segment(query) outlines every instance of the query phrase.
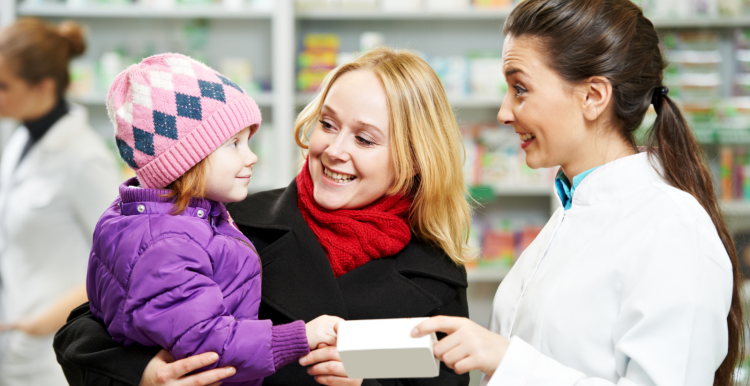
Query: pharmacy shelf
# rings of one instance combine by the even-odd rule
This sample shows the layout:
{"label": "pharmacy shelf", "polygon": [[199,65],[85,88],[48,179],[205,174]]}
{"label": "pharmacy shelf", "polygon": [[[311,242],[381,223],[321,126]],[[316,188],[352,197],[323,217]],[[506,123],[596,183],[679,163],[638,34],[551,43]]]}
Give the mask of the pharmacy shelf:
{"label": "pharmacy shelf", "polygon": [[667,19],[653,18],[651,19],[654,25],[657,29],[678,28],[723,28],[746,27],[750,27],[750,16],[728,17],[712,17],[704,16],[706,17],[684,18],[673,18]]}
{"label": "pharmacy shelf", "polygon": [[735,201],[733,202],[720,202],[720,206],[724,215],[730,217],[741,217],[750,216],[750,202],[740,201]]}
{"label": "pharmacy shelf", "polygon": [[495,97],[473,96],[453,97],[449,96],[450,104],[455,108],[495,108],[499,109],[503,101],[502,97]]}
{"label": "pharmacy shelf", "polygon": [[[106,94],[91,94],[93,95],[77,96],[69,96],[68,99],[72,102],[85,105],[105,105],[106,99]],[[249,94],[255,101],[259,107],[272,107],[273,103],[273,96],[271,92],[266,92],[259,94]]]}
{"label": "pharmacy shelf", "polygon": [[515,186],[493,187],[492,189],[494,196],[498,197],[511,196],[530,196],[545,197],[550,196],[553,192],[553,188],[550,186],[525,186],[521,185],[519,186]]}
{"label": "pharmacy shelf", "polygon": [[233,9],[219,5],[203,5],[166,7],[162,8],[134,5],[89,5],[78,7],[74,7],[63,4],[53,4],[49,3],[39,4],[33,4],[21,3],[17,9],[18,15],[23,16],[73,18],[162,18],[175,19],[196,18],[219,19],[271,19],[272,11],[247,8]]}
{"label": "pharmacy shelf", "polygon": [[[460,20],[504,20],[510,13],[512,9],[483,9],[469,8],[448,11],[436,10],[397,11],[375,10],[347,10],[335,9],[313,10],[297,10],[295,17],[301,20],[424,20],[437,19]],[[656,28],[719,28],[750,27],[750,16],[726,17],[716,17],[702,16],[704,17],[680,18],[651,18]]]}
{"label": "pharmacy shelf", "polygon": [[467,280],[469,283],[486,282],[499,282],[503,280],[506,276],[510,269],[511,268],[473,268],[467,269]]}
{"label": "pharmacy shelf", "polygon": [[404,11],[370,10],[342,10],[338,9],[310,10],[298,10],[295,15],[297,19],[302,20],[424,20],[439,19],[462,20],[504,20],[510,13],[510,9],[480,9],[468,8],[470,9],[446,10],[426,10]]}

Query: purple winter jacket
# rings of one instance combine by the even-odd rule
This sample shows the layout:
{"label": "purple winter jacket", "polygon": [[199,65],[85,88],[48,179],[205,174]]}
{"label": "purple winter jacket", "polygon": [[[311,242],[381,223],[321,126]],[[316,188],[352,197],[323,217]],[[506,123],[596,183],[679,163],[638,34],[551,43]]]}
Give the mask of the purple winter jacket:
{"label": "purple winter jacket", "polygon": [[206,199],[193,199],[183,214],[171,215],[173,200],[159,196],[169,191],[140,188],[135,177],[119,186],[120,196],[102,215],[95,229],[87,276],[87,289],[92,313],[104,323],[115,341],[127,345],[134,343],[165,348],[177,359],[209,351],[219,353],[220,361],[206,368],[234,366],[238,372],[226,382],[243,382],[248,385],[260,385],[263,378],[309,352],[304,321],[297,321],[284,325],[272,326],[271,320],[258,320],[258,310],[261,299],[261,270],[259,257],[249,240],[233,225],[223,204]]}

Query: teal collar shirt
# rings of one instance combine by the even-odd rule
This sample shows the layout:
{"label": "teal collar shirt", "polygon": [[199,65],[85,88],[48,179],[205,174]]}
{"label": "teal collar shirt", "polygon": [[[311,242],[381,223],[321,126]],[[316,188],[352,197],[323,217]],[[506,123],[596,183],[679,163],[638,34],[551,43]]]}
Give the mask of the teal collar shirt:
{"label": "teal collar shirt", "polygon": [[574,192],[577,187],[585,177],[598,168],[598,166],[573,177],[573,182],[571,183],[561,169],[558,173],[555,179],[555,186],[557,193],[560,198],[563,208],[566,210],[570,209]]}

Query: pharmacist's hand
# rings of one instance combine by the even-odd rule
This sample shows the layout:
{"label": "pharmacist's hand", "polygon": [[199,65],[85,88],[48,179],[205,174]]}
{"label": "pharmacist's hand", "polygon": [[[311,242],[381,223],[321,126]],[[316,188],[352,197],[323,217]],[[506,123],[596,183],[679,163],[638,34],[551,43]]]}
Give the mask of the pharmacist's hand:
{"label": "pharmacist's hand", "polygon": [[157,354],[148,364],[145,370],[139,386],[217,386],[221,384],[220,380],[235,374],[236,370],[232,367],[228,367],[213,369],[190,375],[186,375],[193,371],[216,362],[219,358],[218,354],[209,352],[175,361],[171,354],[165,350],[161,350]]}
{"label": "pharmacist's hand", "polygon": [[48,328],[43,321],[38,318],[24,318],[15,322],[8,323],[4,322],[0,322],[0,332],[15,330],[21,331],[32,336],[39,336],[51,334],[57,330]]}
{"label": "pharmacist's hand", "polygon": [[501,362],[510,343],[507,339],[484,328],[466,318],[441,316],[436,316],[424,321],[415,327],[411,334],[415,338],[435,332],[441,332],[449,334],[434,345],[434,355],[458,374],[463,374],[475,369],[480,370],[488,376],[492,376]]}
{"label": "pharmacist's hand", "polygon": [[336,316],[322,315],[311,321],[306,324],[306,333],[309,347],[312,351],[321,344],[332,346],[336,346],[336,329],[339,322],[344,320]]}
{"label": "pharmacist's hand", "polygon": [[316,382],[323,385],[338,386],[361,386],[363,379],[349,379],[346,374],[338,352],[336,347],[321,343],[317,349],[300,359],[299,363],[304,366],[308,366],[307,373],[313,376]]}

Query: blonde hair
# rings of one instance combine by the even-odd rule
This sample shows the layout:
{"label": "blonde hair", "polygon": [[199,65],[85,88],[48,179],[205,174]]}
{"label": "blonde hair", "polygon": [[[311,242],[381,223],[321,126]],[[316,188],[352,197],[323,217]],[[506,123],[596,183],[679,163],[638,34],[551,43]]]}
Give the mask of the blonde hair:
{"label": "blonde hair", "polygon": [[418,237],[439,247],[457,264],[463,264],[472,258],[467,242],[471,216],[471,210],[465,197],[466,189],[463,178],[463,145],[457,123],[440,80],[430,66],[417,55],[409,51],[386,48],[378,48],[363,54],[350,63],[344,64],[333,70],[325,79],[317,96],[300,113],[294,127],[295,140],[302,149],[307,149],[307,139],[319,118],[324,101],[333,83],[345,73],[361,70],[371,71],[379,77],[385,89],[390,113],[390,145],[396,176],[394,185],[387,194],[413,194],[413,202],[409,212],[409,223],[412,230]]}

